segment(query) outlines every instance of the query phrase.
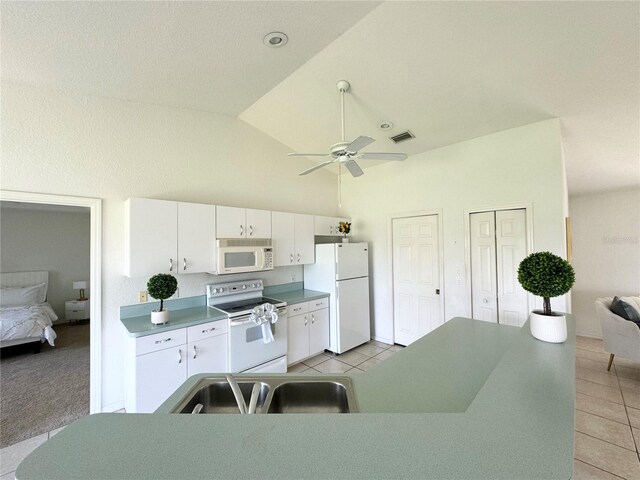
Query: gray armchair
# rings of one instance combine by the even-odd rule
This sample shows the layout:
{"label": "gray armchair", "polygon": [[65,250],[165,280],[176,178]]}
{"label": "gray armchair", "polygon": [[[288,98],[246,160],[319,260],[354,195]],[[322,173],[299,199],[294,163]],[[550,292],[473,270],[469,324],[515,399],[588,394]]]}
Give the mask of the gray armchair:
{"label": "gray armchair", "polygon": [[[596,314],[601,323],[604,343],[604,350],[610,354],[608,366],[607,370],[610,370],[615,354],[633,361],[640,362],[640,328],[633,322],[624,319],[610,311],[610,308],[613,298],[600,298],[595,301]],[[630,297],[638,305],[640,305],[640,297]]]}

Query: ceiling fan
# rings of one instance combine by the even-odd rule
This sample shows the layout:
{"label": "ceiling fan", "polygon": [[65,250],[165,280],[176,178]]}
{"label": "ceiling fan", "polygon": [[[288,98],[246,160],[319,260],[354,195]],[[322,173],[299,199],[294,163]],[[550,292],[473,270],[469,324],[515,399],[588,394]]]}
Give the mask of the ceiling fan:
{"label": "ceiling fan", "polygon": [[401,161],[407,159],[407,154],[403,153],[359,153],[360,150],[376,140],[368,136],[360,136],[351,142],[345,140],[344,94],[350,89],[350,83],[345,80],[339,80],[336,85],[341,95],[342,133],[342,141],[335,144],[330,147],[330,153],[290,153],[289,156],[311,156],[332,157],[332,159],[315,166],[300,173],[299,175],[306,175],[314,171],[337,162],[340,165],[344,165],[354,178],[365,174],[354,159],[372,160],[380,160]]}

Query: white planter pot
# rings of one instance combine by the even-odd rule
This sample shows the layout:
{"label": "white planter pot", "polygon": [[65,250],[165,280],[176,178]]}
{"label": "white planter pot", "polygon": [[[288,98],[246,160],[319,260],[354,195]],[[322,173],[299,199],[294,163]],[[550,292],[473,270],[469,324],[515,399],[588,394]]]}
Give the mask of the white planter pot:
{"label": "white planter pot", "polygon": [[530,321],[530,328],[532,336],[542,341],[553,343],[561,343],[567,340],[567,329],[565,316],[560,314],[544,315],[541,310],[535,310],[531,312],[529,319]]}
{"label": "white planter pot", "polygon": [[166,309],[161,310],[163,311],[156,310],[152,310],[151,315],[151,320],[152,324],[164,324],[168,322],[169,320],[170,315],[170,311]]}
{"label": "white planter pot", "polygon": [[342,243],[349,243],[349,241],[350,241],[348,237],[343,237],[342,239]]}

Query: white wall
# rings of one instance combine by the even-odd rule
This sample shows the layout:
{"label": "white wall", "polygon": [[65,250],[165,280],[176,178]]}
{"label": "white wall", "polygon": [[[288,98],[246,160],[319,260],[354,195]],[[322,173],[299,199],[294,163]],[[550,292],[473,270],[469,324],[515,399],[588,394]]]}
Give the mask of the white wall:
{"label": "white wall", "polygon": [[[59,318],[56,323],[65,322],[65,301],[78,299],[78,290],[72,289],[72,283],[76,281],[89,280],[90,264],[90,218],[89,209],[79,208],[75,211],[47,211],[12,207],[3,202],[0,211],[0,271],[7,272],[49,270],[48,300]],[[85,289],[85,295],[89,297],[90,289]]]}
{"label": "white wall", "polygon": [[[393,338],[392,287],[390,283],[388,228],[388,216],[428,210],[442,209],[444,249],[444,283],[442,291],[445,297],[445,320],[458,316],[470,316],[470,300],[466,283],[456,281],[456,269],[465,267],[464,211],[480,207],[494,207],[519,203],[530,203],[533,208],[534,251],[547,250],[565,257],[564,220],[564,171],[562,163],[559,120],[553,119],[478,138],[410,157],[404,162],[390,162],[367,170],[364,176],[357,178],[343,177],[343,206],[347,215],[354,219],[352,230],[354,239],[371,242],[372,273],[371,292],[372,325],[375,337],[388,342]],[[551,302],[554,309],[564,310],[566,306],[564,296]]]}
{"label": "white wall", "polygon": [[[118,408],[123,399],[122,353],[124,332],[118,317],[118,306],[136,303],[136,292],[145,289],[146,278],[129,279],[123,276],[124,248],[124,200],[129,197],[145,197],[337,216],[337,180],[331,173],[321,172],[311,176],[299,177],[297,173],[312,165],[305,159],[287,158],[288,148],[236,118],[210,113],[48,91],[25,86],[2,83],[0,185],[2,189],[103,198],[103,204],[103,394],[102,403],[105,408]],[[204,274],[178,277],[181,297],[204,294],[204,285],[216,277]]]}
{"label": "white wall", "polygon": [[572,230],[573,264],[576,274],[576,282],[571,292],[573,312],[576,316],[577,334],[601,338],[603,334],[595,313],[594,302],[596,298],[613,296],[640,295],[640,189],[627,190],[569,197]]}

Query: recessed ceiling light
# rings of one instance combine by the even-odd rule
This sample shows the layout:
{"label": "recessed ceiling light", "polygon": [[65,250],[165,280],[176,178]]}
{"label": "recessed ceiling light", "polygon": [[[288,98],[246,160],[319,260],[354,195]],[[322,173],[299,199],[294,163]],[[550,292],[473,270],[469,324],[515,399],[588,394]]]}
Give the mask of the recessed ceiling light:
{"label": "recessed ceiling light", "polygon": [[263,42],[266,46],[277,48],[284,46],[288,41],[287,35],[281,32],[271,32],[264,37]]}
{"label": "recessed ceiling light", "polygon": [[393,128],[393,123],[388,121],[383,121],[378,124],[378,128],[382,130],[388,130]]}

